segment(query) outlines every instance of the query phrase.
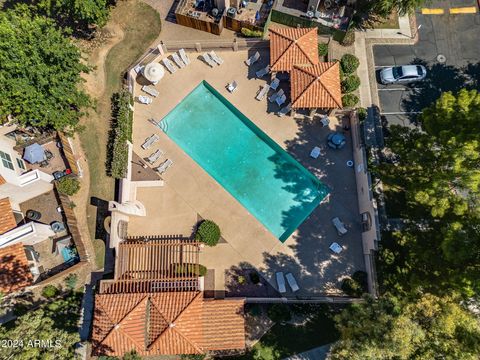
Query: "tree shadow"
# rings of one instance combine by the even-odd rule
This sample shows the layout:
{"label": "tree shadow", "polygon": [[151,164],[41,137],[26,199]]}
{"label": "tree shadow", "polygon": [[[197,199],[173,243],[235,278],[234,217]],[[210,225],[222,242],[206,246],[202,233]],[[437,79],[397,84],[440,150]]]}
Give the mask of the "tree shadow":
{"label": "tree shadow", "polygon": [[[427,70],[427,75],[424,80],[408,84],[407,86],[410,90],[408,97],[402,100],[401,107],[403,111],[409,113],[407,116],[412,124],[418,125],[418,113],[439,99],[442,93],[449,91],[456,93],[463,88],[465,88],[469,81],[469,75],[461,68],[440,63],[436,63],[431,65],[422,60],[417,58],[411,63],[425,66]],[[469,68],[472,74],[477,74],[478,80],[478,69],[474,66]]]}

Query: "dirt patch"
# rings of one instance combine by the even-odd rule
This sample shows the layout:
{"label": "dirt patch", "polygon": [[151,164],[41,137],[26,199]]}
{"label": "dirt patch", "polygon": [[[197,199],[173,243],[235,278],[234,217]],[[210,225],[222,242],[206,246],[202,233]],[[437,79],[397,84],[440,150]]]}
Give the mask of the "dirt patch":
{"label": "dirt patch", "polygon": [[84,52],[90,53],[90,55],[87,62],[94,68],[91,73],[81,75],[85,81],[84,86],[85,90],[94,98],[98,98],[104,93],[106,80],[105,63],[106,57],[111,48],[124,39],[124,33],[121,27],[117,24],[111,23],[101,30],[96,38],[91,42],[85,42],[80,45]]}

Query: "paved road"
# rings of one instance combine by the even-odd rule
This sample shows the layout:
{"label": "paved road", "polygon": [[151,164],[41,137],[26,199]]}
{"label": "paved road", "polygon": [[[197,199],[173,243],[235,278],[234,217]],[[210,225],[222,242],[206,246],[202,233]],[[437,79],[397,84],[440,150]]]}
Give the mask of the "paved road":
{"label": "paved road", "polygon": [[[419,30],[419,42],[413,46],[395,45],[378,45],[373,47],[376,71],[386,66],[410,64],[414,63],[423,64],[427,67],[428,75],[424,81],[410,84],[409,86],[395,85],[384,86],[379,84],[378,88],[381,110],[389,124],[395,124],[410,125],[415,123],[416,116],[421,110],[439,97],[441,92],[448,91],[457,91],[466,85],[479,88],[480,82],[480,15],[476,0],[435,1],[428,7],[444,9],[444,15],[423,15],[419,9],[417,13],[417,24],[422,26]],[[476,14],[450,14],[449,9],[456,7],[465,7],[474,5],[477,9]],[[445,59],[439,59],[437,55],[443,55]]]}

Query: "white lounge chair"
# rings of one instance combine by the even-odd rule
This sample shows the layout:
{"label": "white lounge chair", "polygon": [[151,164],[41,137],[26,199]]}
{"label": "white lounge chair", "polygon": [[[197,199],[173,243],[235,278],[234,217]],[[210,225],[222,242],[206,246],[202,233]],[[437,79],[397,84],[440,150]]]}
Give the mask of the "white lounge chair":
{"label": "white lounge chair", "polygon": [[148,162],[153,165],[164,153],[161,149],[157,149],[156,151],[146,158],[144,159]]}
{"label": "white lounge chair", "polygon": [[276,275],[276,279],[278,290],[280,293],[284,293],[286,292],[286,288],[285,279],[283,273],[284,272],[277,272]]}
{"label": "white lounge chair", "polygon": [[191,61],[190,60],[184,49],[182,49],[184,48],[180,49],[178,53],[179,53],[180,57],[182,60],[186,65],[190,64]]}
{"label": "white lounge chair", "polygon": [[264,76],[270,72],[270,67],[268,64],[266,67],[261,69],[256,72],[256,77],[259,78],[263,77]]}
{"label": "white lounge chair", "polygon": [[178,67],[181,68],[185,68],[186,65],[183,62],[179,57],[177,54],[178,53],[174,53],[171,55],[173,60]]}
{"label": "white lounge chair", "polygon": [[320,121],[322,125],[322,127],[327,127],[329,125],[330,121],[329,117],[325,115],[321,117]]}
{"label": "white lounge chair", "polygon": [[220,58],[212,49],[209,54],[210,56],[213,60],[215,62],[219,65],[222,65],[224,62],[222,58]]}
{"label": "white lounge chair", "polygon": [[280,80],[278,78],[274,78],[271,82],[270,87],[272,90],[276,90],[278,87],[280,83]]}
{"label": "white lounge chair", "polygon": [[280,108],[286,101],[286,94],[285,96],[284,94],[280,96],[275,99],[275,101]]}
{"label": "white lounge chair", "polygon": [[229,92],[232,93],[237,90],[238,84],[235,82],[237,81],[234,81],[232,82],[226,85],[228,86],[226,87]]}
{"label": "white lounge chair", "polygon": [[154,169],[157,171],[161,174],[165,173],[169,167],[173,165],[173,161],[170,159],[166,159],[161,165]]}
{"label": "white lounge chair", "polygon": [[164,65],[171,74],[175,73],[177,70],[177,69],[173,64],[168,58],[165,58],[161,60]]}
{"label": "white lounge chair", "polygon": [[333,251],[334,253],[339,254],[342,252],[343,248],[342,246],[335,242],[333,242],[329,247],[329,249]]}
{"label": "white lounge chair", "polygon": [[258,93],[256,97],[257,100],[262,101],[264,99],[270,88],[271,87],[267,84],[265,84]]}
{"label": "white lounge chair", "polygon": [[276,113],[280,117],[286,116],[285,115],[291,111],[291,108],[292,106],[290,102],[288,105],[284,107]]}
{"label": "white lounge chair", "polygon": [[153,99],[147,96],[141,95],[139,97],[138,95],[138,100],[140,103],[148,105],[152,103],[153,101]]}
{"label": "white lounge chair", "polygon": [[143,144],[140,146],[145,150],[149,149],[152,145],[160,139],[158,134],[152,134],[151,136],[147,138]]}
{"label": "white lounge chair", "polygon": [[142,86],[141,90],[150,95],[154,97],[157,97],[159,94],[158,90],[155,89],[155,88],[145,85],[143,86]]}
{"label": "white lounge chair", "polygon": [[310,154],[310,158],[311,157],[315,159],[316,159],[320,156],[321,152],[321,151],[320,147],[317,147],[317,146],[313,148]]}
{"label": "white lounge chair", "polygon": [[215,67],[216,63],[213,61],[208,53],[204,53],[201,55],[204,61],[211,67]]}
{"label": "white lounge chair", "polygon": [[285,276],[287,281],[289,285],[292,290],[292,292],[295,292],[299,290],[300,289],[295,278],[294,277],[292,273],[287,273]]}
{"label": "white lounge chair", "polygon": [[278,97],[284,95],[284,91],[285,90],[281,89],[280,90],[271,95],[268,99],[270,102],[274,102],[277,98]]}
{"label": "white lounge chair", "polygon": [[258,51],[248,59],[245,62],[247,66],[250,66],[257,62],[260,58],[260,55]]}
{"label": "white lounge chair", "polygon": [[337,217],[336,217],[332,219],[332,222],[336,229],[337,229],[338,235],[343,236],[341,235],[345,235],[348,231],[345,226],[343,222]]}

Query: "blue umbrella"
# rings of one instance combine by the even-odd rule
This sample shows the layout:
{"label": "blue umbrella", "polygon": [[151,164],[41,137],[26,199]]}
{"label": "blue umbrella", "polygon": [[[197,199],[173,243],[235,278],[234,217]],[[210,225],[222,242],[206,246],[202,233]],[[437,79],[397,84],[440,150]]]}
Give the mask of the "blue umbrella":
{"label": "blue umbrella", "polygon": [[255,19],[257,22],[260,21],[261,18],[260,15],[259,11],[257,11],[255,17]]}
{"label": "blue umbrella", "polygon": [[43,147],[37,143],[33,143],[35,144],[30,145],[25,148],[24,153],[23,159],[32,164],[40,162],[44,160],[45,160],[45,155]]}

